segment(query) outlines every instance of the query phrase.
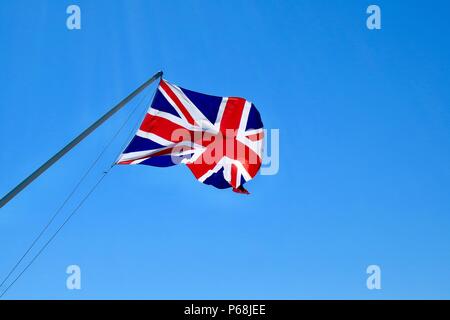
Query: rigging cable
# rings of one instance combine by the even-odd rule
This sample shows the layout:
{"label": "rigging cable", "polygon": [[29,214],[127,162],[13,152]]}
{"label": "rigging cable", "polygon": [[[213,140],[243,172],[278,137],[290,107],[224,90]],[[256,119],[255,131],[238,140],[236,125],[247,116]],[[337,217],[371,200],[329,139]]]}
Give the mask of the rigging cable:
{"label": "rigging cable", "polygon": [[7,292],[20,278],[28,269],[40,255],[47,247],[56,236],[59,232],[69,221],[87,199],[94,191],[101,182],[109,172],[109,171],[104,172],[100,178],[96,183],[90,190],[77,206],[60,226],[53,234],[44,245],[25,267],[14,279],[5,289],[0,295],[1,299]]}
{"label": "rigging cable", "polygon": [[[122,145],[118,155],[112,164],[111,167],[115,166],[117,163],[118,159],[120,156],[124,151],[126,146],[130,143],[138,128],[140,124],[140,123],[144,117],[144,115],[149,111],[146,109],[144,109],[140,115],[140,117],[138,117],[133,127],[131,128],[134,129],[130,131],[130,133],[127,138]],[[150,100],[151,102],[154,98],[157,90],[155,91],[154,91]]]}
{"label": "rigging cable", "polygon": [[[119,128],[84,174],[66,198],[31,244],[2,281],[0,284],[1,289],[21,263],[34,247],[66,205],[79,188],[80,186],[107,150],[142,104],[148,97],[148,91],[145,95],[144,93],[139,101],[129,114],[122,125]],[[41,249],[26,266],[23,270],[0,295],[1,299],[4,295],[32,264],[56,236],[59,232],[70,219],[93,192],[113,166],[112,166],[106,171],[103,174],[93,187],[90,190],[68,217]]]}

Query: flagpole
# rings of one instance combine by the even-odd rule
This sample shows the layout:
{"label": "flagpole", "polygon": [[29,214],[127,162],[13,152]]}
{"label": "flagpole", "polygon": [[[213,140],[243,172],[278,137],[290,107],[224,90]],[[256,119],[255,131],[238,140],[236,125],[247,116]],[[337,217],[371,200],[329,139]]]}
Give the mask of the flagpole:
{"label": "flagpole", "polygon": [[96,129],[127,104],[131,100],[142,91],[156,80],[162,77],[163,72],[159,71],[115,106],[81,133],[46,162],[36,170],[2,198],[0,200],[0,209],[5,205],[32,182],[67,153]]}

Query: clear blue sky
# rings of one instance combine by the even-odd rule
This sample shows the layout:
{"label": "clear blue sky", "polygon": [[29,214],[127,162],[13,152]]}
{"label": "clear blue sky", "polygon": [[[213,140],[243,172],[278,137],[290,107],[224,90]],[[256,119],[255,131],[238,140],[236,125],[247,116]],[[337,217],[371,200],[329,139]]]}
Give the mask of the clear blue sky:
{"label": "clear blue sky", "polygon": [[[266,128],[279,128],[281,137],[280,170],[276,176],[259,176],[247,185],[252,194],[245,196],[199,184],[186,167],[156,168],[141,166],[115,166],[95,193],[5,298],[188,298],[450,298],[450,72],[449,1],[375,1],[382,8],[382,31],[369,31],[366,27],[368,1],[97,1],[8,1],[3,1],[0,13],[0,194],[4,194],[82,130],[159,69],[164,70],[166,79],[187,88],[217,95],[247,97],[259,108]],[[134,102],[101,128],[0,211],[0,277],[4,276],[128,115]],[[121,133],[82,190],[81,195],[115,158],[140,117],[136,116]],[[82,9],[82,30],[70,31],[66,28],[66,6],[77,3]],[[382,268],[382,291],[369,291],[366,287],[366,266],[376,264]],[[77,263],[82,269],[82,290],[66,290],[66,266]],[[68,209],[80,199],[78,195]]]}

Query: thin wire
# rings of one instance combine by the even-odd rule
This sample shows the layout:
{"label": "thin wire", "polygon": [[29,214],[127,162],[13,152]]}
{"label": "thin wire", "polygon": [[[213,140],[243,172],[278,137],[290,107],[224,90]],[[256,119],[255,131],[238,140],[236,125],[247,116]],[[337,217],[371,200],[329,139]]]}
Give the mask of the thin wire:
{"label": "thin wire", "polygon": [[114,135],[105,146],[95,160],[81,178],[51,218],[32,243],[3,280],[0,285],[0,289],[5,284],[21,263],[24,259],[34,247],[44,234],[65,206],[75,193],[98,162],[109,147],[125,126],[133,115],[141,105],[144,100],[148,95],[148,91],[147,94],[143,95],[132,111],[130,113],[124,122]]}
{"label": "thin wire", "polygon": [[[147,108],[145,109],[144,109],[140,117],[138,117],[132,129],[133,129],[128,136],[124,143],[121,147],[120,151],[118,155],[115,159],[117,159],[112,163],[111,167],[112,167],[117,164],[118,159],[120,156],[124,151],[126,146],[130,143],[132,138],[136,132],[139,125],[141,121],[140,119],[142,119],[145,113],[146,114],[148,110],[147,109]],[[150,100],[148,101],[152,101],[153,100],[156,93],[156,91],[154,91]],[[147,95],[146,98],[148,95],[147,93]]]}
{"label": "thin wire", "polygon": [[28,269],[41,254],[61,230],[69,221],[75,214],[82,205],[89,197],[103,180],[109,172],[109,171],[104,172],[98,181],[94,185],[78,205],[66,219],[64,222],[49,239],[39,251],[26,266],[19,274],[6,288],[0,295],[0,300],[7,292],[20,278]]}

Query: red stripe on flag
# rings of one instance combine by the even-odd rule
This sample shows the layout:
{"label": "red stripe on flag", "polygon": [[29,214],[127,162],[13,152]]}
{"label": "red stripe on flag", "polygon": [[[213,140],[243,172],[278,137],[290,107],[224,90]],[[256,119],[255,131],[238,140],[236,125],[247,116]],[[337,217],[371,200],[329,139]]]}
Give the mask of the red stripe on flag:
{"label": "red stripe on flag", "polygon": [[264,137],[264,133],[262,132],[260,133],[254,134],[246,136],[249,140],[256,141],[260,140]]}
{"label": "red stripe on flag", "polygon": [[236,165],[232,164],[231,165],[231,179],[230,183],[233,188],[237,188],[238,186],[238,180],[237,182],[238,174]]}
{"label": "red stripe on flag", "polygon": [[159,156],[166,155],[170,154],[176,151],[177,152],[192,150],[194,150],[194,148],[187,146],[183,146],[175,145],[177,146],[167,148],[153,153],[152,154],[134,158],[134,159],[127,160],[118,162],[118,164],[130,164],[135,161],[140,160],[144,160]]}
{"label": "red stripe on flag", "polygon": [[191,140],[192,136],[192,132],[185,128],[165,118],[153,115],[147,113],[139,129],[148,133],[152,133],[166,140],[174,142],[178,142],[186,140]]}
{"label": "red stripe on flag", "polygon": [[208,171],[213,169],[216,165],[215,163],[209,164],[203,159],[201,160],[198,159],[203,158],[202,154],[195,162],[186,164],[191,171],[194,175],[196,179],[198,179],[208,172]]}
{"label": "red stripe on flag", "polygon": [[220,130],[222,134],[226,135],[226,130],[229,129],[235,130],[238,129],[240,124],[244,107],[246,100],[242,98],[229,97],[226,104],[225,108],[220,125]]}
{"label": "red stripe on flag", "polygon": [[236,141],[237,149],[235,155],[234,153],[234,158],[242,163],[245,169],[252,178],[256,175],[261,165],[262,160],[261,157],[250,148],[246,145],[241,143],[242,142]]}
{"label": "red stripe on flag", "polygon": [[169,86],[164,80],[161,80],[160,85],[160,86],[167,94],[177,106],[183,114],[189,123],[193,125],[196,123],[186,108]]}

